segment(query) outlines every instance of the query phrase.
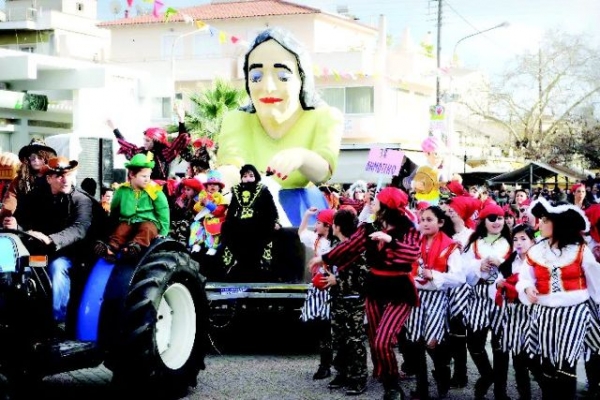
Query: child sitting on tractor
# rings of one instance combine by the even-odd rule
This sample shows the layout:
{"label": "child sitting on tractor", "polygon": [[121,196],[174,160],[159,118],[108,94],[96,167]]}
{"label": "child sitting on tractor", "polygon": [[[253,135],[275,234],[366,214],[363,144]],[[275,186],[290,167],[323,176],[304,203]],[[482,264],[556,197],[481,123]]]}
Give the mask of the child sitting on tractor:
{"label": "child sitting on tractor", "polygon": [[119,224],[106,243],[98,241],[95,247],[96,254],[114,262],[118,250],[123,250],[123,255],[129,258],[133,258],[139,255],[143,249],[149,247],[151,241],[158,236],[165,236],[169,233],[170,219],[169,205],[161,186],[151,180],[150,176],[155,164],[152,153],[134,155],[129,162],[124,165],[128,171],[128,181],[120,186],[115,192],[111,205],[110,215],[118,218]]}

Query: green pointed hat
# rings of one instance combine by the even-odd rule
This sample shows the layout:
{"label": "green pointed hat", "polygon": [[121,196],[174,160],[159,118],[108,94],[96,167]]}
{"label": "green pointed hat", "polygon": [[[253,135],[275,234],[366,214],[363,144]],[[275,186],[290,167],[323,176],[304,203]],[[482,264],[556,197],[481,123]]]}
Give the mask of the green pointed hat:
{"label": "green pointed hat", "polygon": [[153,152],[148,152],[147,154],[141,153],[137,154],[131,158],[129,162],[125,163],[125,168],[136,168],[134,167],[143,168],[149,168],[153,169],[155,165]]}

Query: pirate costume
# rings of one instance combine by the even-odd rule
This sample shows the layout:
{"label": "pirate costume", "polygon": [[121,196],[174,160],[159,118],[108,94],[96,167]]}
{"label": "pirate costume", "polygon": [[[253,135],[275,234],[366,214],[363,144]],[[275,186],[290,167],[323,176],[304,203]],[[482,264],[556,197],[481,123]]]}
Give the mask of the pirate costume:
{"label": "pirate costume", "polygon": [[[405,397],[399,385],[398,365],[393,348],[397,337],[410,313],[411,308],[418,305],[419,300],[411,273],[413,264],[419,259],[419,234],[410,220],[406,217],[408,201],[408,197],[406,193],[396,188],[386,187],[376,197],[386,209],[384,214],[398,213],[402,217],[397,220],[404,226],[395,226],[385,230],[380,221],[364,224],[347,240],[339,244],[321,258],[326,265],[335,265],[342,270],[353,263],[364,254],[369,268],[365,286],[365,306],[368,324],[368,335],[374,369],[373,373],[376,378],[380,378],[384,387],[386,399],[397,399]],[[384,232],[392,238],[388,244],[381,240],[374,240],[369,236],[378,232]]]}
{"label": "pirate costume", "polygon": [[[498,278],[494,284],[490,286],[490,298],[495,302],[499,309],[495,322],[492,328],[495,336],[494,349],[494,395],[496,399],[506,398],[508,365],[510,355],[512,355],[517,390],[521,399],[531,399],[531,390],[529,372],[530,365],[536,379],[538,369],[530,361],[526,346],[530,325],[530,306],[524,305],[518,298],[516,287],[519,277],[519,273],[526,260],[514,251],[509,258],[499,266]],[[497,289],[497,283],[503,279],[503,288]]]}
{"label": "pirate costume", "polygon": [[[427,349],[433,360],[435,371],[434,375],[437,385],[439,397],[444,397],[449,389],[450,381],[450,353],[445,340],[448,332],[447,320],[448,306],[448,289],[458,287],[465,282],[465,277],[461,266],[462,262],[459,245],[440,230],[429,244],[426,236],[421,238],[419,265],[413,271],[413,275],[419,295],[420,305],[412,309],[406,324],[407,340],[417,345],[416,353],[418,362],[417,379],[417,393],[420,399],[429,398],[428,387],[426,355],[426,345],[435,344],[434,349]],[[432,271],[432,279],[428,280],[423,277],[423,272],[426,268]]]}
{"label": "pirate costume", "polygon": [[[301,309],[301,320],[304,322],[312,321],[318,333],[319,343],[320,363],[319,368],[313,376],[313,379],[325,379],[331,375],[330,369],[333,357],[330,310],[331,300],[329,289],[322,290],[311,283],[308,289],[304,304]],[[306,247],[312,249],[314,256],[320,256],[331,250],[332,246],[331,240],[325,235],[320,236],[314,231],[306,229],[299,232],[300,242]],[[333,218],[335,211],[331,209],[320,210],[316,220],[331,227],[333,223]],[[315,275],[321,275],[326,273],[325,267],[321,266],[315,271]]]}
{"label": "pirate costume", "polygon": [[[466,328],[464,320],[464,312],[468,305],[473,295],[473,290],[470,284],[465,283],[462,285],[449,290],[448,318],[449,329],[448,342],[454,369],[450,384],[451,387],[460,388],[464,387],[468,384],[467,369],[467,357]],[[448,207],[454,211],[461,219],[464,223],[462,229],[454,234],[452,238],[454,241],[460,243],[463,249],[467,244],[475,226],[472,217],[481,207],[481,203],[478,199],[471,197],[465,189],[457,181],[453,181],[448,184],[451,192],[459,194],[450,200]]]}
{"label": "pirate costume", "polygon": [[558,248],[549,238],[543,239],[529,250],[516,287],[521,301],[526,304],[531,304],[525,290],[535,289],[537,301],[531,307],[531,327],[527,346],[531,355],[541,357],[541,363],[543,378],[540,383],[543,399],[568,398],[575,398],[576,390],[576,362],[583,354],[587,345],[597,352],[600,344],[591,342],[589,332],[594,328],[589,300],[600,302],[600,265],[580,235],[589,229],[589,222],[582,210],[572,205],[551,206],[543,197],[531,203],[531,213],[537,218],[543,219],[547,218],[551,220],[553,234],[567,229],[572,232],[572,237],[565,237],[567,243]]}
{"label": "pirate costume", "polygon": [[[488,334],[498,313],[498,307],[489,296],[490,286],[493,286],[498,274],[497,266],[487,272],[481,270],[482,262],[489,257],[497,258],[503,261],[507,259],[512,251],[511,244],[506,238],[500,235],[491,235],[486,232],[485,236],[477,238],[471,237],[463,257],[468,282],[473,288],[473,296],[468,306],[464,311],[464,319],[467,330],[467,347],[472,359],[478,370],[480,377],[475,385],[475,398],[479,399],[484,397],[493,382],[493,372],[485,346]],[[485,218],[504,217],[504,210],[498,205],[492,204],[483,208],[479,214],[480,224],[485,224]]]}

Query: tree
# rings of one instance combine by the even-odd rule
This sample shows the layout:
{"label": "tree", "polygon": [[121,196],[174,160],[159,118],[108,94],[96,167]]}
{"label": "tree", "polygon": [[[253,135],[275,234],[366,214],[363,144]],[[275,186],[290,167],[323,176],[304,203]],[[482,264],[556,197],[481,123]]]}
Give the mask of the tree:
{"label": "tree", "polygon": [[[540,42],[539,49],[519,55],[512,64],[483,91],[487,94],[487,103],[463,103],[474,114],[502,125],[510,136],[510,142],[526,157],[538,159],[550,158],[557,144],[552,141],[558,140],[559,144],[574,126],[571,119],[600,97],[600,51],[590,46],[586,36],[568,34],[556,31],[549,31]],[[472,88],[479,92],[483,88]]]}
{"label": "tree", "polygon": [[191,95],[190,100],[195,104],[195,111],[186,116],[186,125],[193,137],[205,137],[215,141],[220,129],[223,117],[227,111],[239,108],[246,101],[247,95],[245,90],[234,87],[230,83],[220,79],[216,79],[213,83],[212,87],[199,93]]}

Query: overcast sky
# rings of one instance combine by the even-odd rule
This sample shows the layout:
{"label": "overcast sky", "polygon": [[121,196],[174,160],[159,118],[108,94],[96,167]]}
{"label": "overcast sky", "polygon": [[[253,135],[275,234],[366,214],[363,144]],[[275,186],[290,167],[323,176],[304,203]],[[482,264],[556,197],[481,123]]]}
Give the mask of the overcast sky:
{"label": "overcast sky", "polygon": [[[504,65],[517,54],[526,50],[535,48],[544,31],[550,29],[558,29],[568,32],[586,34],[596,46],[600,45],[600,0],[443,0],[442,51],[442,58],[449,58],[457,41],[466,36],[505,22],[509,23],[509,27],[497,29],[465,40],[457,47],[457,53],[465,66],[486,70],[492,74],[501,70]],[[408,26],[414,41],[419,43],[430,31],[435,44],[437,32],[437,0],[297,0],[293,2],[320,8],[334,13],[338,5],[346,5],[350,13],[360,18],[363,22],[375,24],[379,14],[385,15],[388,22],[388,32],[397,39]],[[126,8],[126,0],[100,0],[99,5],[99,19],[112,19],[111,5],[118,1]],[[180,8],[209,3],[207,0],[162,0],[166,7]],[[134,0],[135,2],[148,6],[143,0]]]}

